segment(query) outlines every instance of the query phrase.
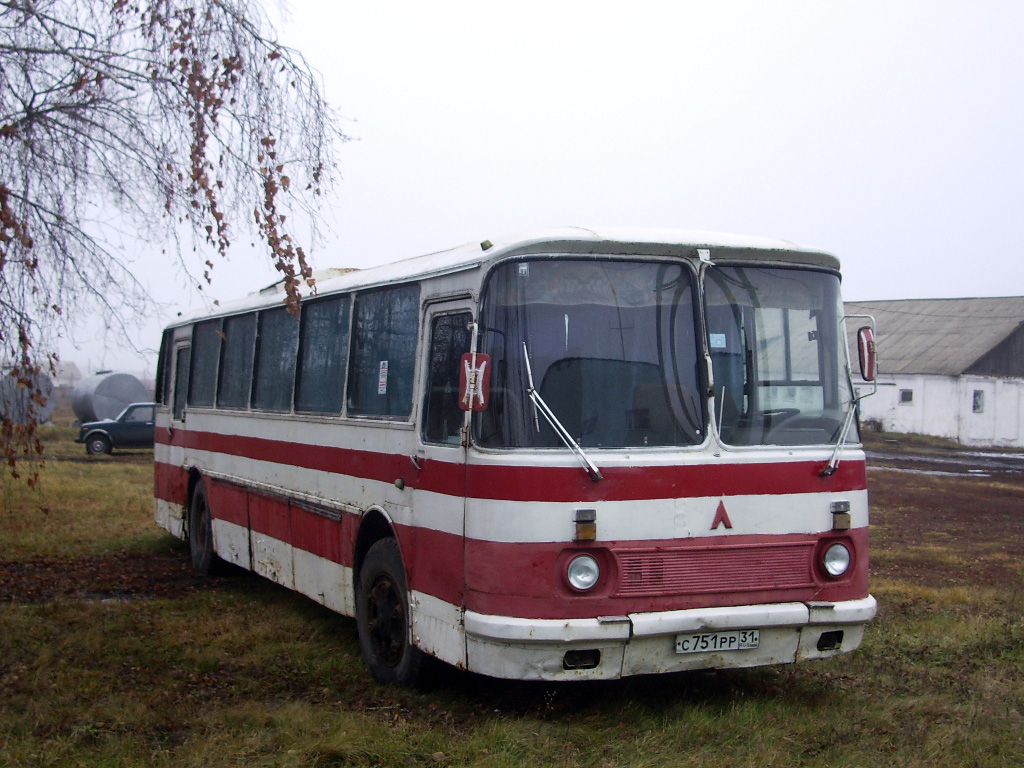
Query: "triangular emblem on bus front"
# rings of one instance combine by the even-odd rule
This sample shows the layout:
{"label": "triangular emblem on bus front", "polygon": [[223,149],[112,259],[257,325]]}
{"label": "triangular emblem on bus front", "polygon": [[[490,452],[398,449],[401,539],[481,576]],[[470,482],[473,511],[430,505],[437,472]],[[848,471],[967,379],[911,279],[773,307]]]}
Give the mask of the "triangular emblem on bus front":
{"label": "triangular emblem on bus front", "polygon": [[726,529],[732,529],[732,524],[724,504],[724,501],[720,501],[716,511],[714,519],[712,523],[711,530],[717,529],[720,525],[724,525]]}

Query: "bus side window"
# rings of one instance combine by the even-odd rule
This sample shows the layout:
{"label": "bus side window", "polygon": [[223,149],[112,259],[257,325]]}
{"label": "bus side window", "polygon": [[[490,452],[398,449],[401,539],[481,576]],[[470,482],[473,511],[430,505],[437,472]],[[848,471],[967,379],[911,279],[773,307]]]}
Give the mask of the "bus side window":
{"label": "bus side window", "polygon": [[243,315],[226,318],[224,322],[221,348],[220,371],[216,403],[217,407],[236,408],[248,408],[252,384],[254,349],[256,333],[256,313],[248,313]]}
{"label": "bus side window", "polygon": [[174,411],[173,418],[178,421],[183,420],[190,375],[190,365],[191,349],[188,345],[178,348],[176,352],[175,373],[175,378],[173,398]]}
{"label": "bus side window", "polygon": [[469,312],[435,316],[431,326],[430,353],[426,378],[424,413],[422,432],[424,441],[437,443],[458,444],[460,440],[460,430],[464,422],[465,411],[459,407],[459,385],[461,356],[470,351],[471,335],[469,328],[472,318]]}
{"label": "bus side window", "polygon": [[194,351],[191,357],[187,401],[190,406],[213,406],[215,398],[221,339],[221,322],[220,318],[196,324],[194,329],[192,344]]}
{"label": "bus side window", "polygon": [[286,412],[291,409],[296,362],[296,353],[298,341],[298,318],[292,316],[285,306],[259,312],[256,359],[254,369],[252,408],[260,410]]}
{"label": "bus side window", "polygon": [[172,357],[174,350],[173,330],[168,329],[163,332],[157,367],[155,402],[161,405],[167,405],[171,386],[171,376],[173,361]]}
{"label": "bus side window", "polygon": [[389,417],[404,420],[409,418],[412,411],[415,362],[418,336],[419,284],[415,283],[359,293],[355,299],[348,390],[348,415]]}
{"label": "bus side window", "polygon": [[340,414],[343,408],[344,386],[347,370],[349,341],[350,301],[348,296],[336,295],[304,302],[302,306],[296,379],[295,400],[295,411],[302,412]]}

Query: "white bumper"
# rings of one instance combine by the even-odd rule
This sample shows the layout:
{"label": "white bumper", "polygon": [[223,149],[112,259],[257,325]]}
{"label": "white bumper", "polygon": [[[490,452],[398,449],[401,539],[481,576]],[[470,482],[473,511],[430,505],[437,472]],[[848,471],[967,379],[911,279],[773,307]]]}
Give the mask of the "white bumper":
{"label": "white bumper", "polygon": [[[878,607],[874,596],[858,600],[834,603],[789,603],[646,613],[573,620],[531,620],[481,614],[470,611],[465,612],[468,669],[492,676],[525,679],[610,679],[624,676],[694,669],[742,667],[787,663],[853,651],[861,643],[865,624],[873,618]],[[679,654],[675,652],[675,636],[681,634],[724,631],[733,629],[760,629],[760,643],[757,649],[717,652]],[[600,658],[594,666],[566,669],[566,653],[570,651],[594,652],[586,658]],[[820,650],[824,633],[830,633],[825,650]],[[833,642],[841,631],[841,643]]]}

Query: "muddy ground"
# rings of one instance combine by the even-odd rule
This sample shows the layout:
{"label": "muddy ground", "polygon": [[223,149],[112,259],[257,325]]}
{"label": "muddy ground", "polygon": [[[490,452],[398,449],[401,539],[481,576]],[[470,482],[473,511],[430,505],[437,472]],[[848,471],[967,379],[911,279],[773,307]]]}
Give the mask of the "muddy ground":
{"label": "muddy ground", "polygon": [[928,586],[961,586],[1015,585],[1024,589],[1024,471],[1024,453],[907,446],[904,442],[879,436],[868,440],[868,480],[872,522],[872,576],[897,578]]}
{"label": "muddy ground", "polygon": [[[872,577],[903,579],[926,585],[982,585],[999,582],[1024,585],[1019,565],[1024,559],[1024,454],[912,446],[880,436],[868,439],[869,494],[872,513]],[[253,577],[231,570],[214,579],[201,579],[191,570],[187,548],[178,544],[168,551],[132,552],[70,560],[43,558],[17,562],[0,562],[0,602],[41,602],[62,596],[89,599],[128,599],[168,597],[200,589],[215,588],[226,580]],[[137,462],[140,457],[128,454],[122,460]]]}

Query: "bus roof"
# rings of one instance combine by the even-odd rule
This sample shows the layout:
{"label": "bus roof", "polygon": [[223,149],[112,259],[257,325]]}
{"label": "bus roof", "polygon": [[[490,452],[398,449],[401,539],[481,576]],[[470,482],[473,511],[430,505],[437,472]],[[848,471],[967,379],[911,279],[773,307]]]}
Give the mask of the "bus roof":
{"label": "bus roof", "polygon": [[[697,249],[708,249],[712,260],[737,260],[800,264],[839,271],[839,260],[831,254],[783,240],[699,231],[663,229],[602,230],[568,227],[468,243],[443,251],[409,258],[366,269],[346,270],[327,270],[317,280],[317,291],[319,295],[373,287],[396,282],[434,277],[474,268],[505,258],[546,253],[697,257]],[[283,281],[241,299],[223,304],[215,312],[199,311],[180,318],[171,325],[181,325],[203,317],[231,314],[278,303],[283,297]]]}

